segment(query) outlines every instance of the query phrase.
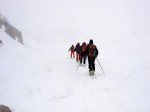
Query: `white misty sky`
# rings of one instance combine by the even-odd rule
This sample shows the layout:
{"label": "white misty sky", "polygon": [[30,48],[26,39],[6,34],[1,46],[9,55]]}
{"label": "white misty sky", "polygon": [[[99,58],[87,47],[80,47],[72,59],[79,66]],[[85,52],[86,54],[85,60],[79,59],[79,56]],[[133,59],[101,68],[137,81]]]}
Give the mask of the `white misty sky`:
{"label": "white misty sky", "polygon": [[[7,17],[10,22],[15,26],[22,31],[25,36],[31,35],[36,37],[55,36],[74,37],[72,38],[81,37],[86,37],[90,36],[97,37],[105,36],[107,37],[118,34],[122,35],[126,32],[131,33],[136,32],[148,32],[150,21],[149,23],[150,18],[149,9],[150,11],[149,4],[150,4],[149,0],[0,0],[0,13]],[[143,31],[142,26],[145,30]]]}

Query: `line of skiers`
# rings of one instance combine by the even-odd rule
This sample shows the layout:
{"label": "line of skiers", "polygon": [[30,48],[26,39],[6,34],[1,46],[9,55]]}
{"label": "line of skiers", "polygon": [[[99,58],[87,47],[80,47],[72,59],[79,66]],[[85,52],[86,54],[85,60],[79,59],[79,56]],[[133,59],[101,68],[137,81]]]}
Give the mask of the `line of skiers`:
{"label": "line of skiers", "polygon": [[94,45],[92,38],[87,45],[84,41],[81,46],[79,42],[78,42],[74,48],[74,45],[72,45],[68,51],[70,51],[70,56],[71,58],[75,58],[75,51],[76,53],[76,61],[80,63],[81,64],[83,63],[84,66],[86,64],[86,60],[88,56],[88,63],[89,73],[90,75],[94,75],[95,69],[95,59],[97,58],[98,54],[99,53],[97,48],[96,45]]}

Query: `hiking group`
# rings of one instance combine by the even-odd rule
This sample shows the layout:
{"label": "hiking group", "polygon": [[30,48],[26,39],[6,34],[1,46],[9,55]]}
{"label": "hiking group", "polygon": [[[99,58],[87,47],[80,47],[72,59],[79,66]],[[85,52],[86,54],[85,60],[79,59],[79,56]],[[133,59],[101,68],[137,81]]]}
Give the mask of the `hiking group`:
{"label": "hiking group", "polygon": [[71,58],[75,58],[75,51],[76,53],[76,62],[79,62],[80,65],[84,64],[83,65],[87,64],[86,63],[86,60],[88,56],[88,61],[89,75],[94,75],[95,69],[95,59],[97,58],[98,54],[98,50],[96,46],[97,45],[94,45],[92,38],[87,45],[84,41],[81,46],[79,42],[78,42],[74,48],[74,45],[72,45],[68,51],[70,51],[70,56]]}

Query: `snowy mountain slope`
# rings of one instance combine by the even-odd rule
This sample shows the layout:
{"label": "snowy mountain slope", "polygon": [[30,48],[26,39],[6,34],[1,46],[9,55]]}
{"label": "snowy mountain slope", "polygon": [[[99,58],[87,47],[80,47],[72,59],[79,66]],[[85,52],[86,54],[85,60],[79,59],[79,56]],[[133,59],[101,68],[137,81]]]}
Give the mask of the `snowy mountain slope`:
{"label": "snowy mountain slope", "polygon": [[[14,112],[21,112],[19,111],[27,112],[50,112],[48,111],[57,112],[64,112],[68,111],[73,112],[123,112],[150,112],[149,102],[150,100],[149,94],[150,94],[149,82],[150,78],[149,74],[150,60],[149,58],[150,54],[149,37],[150,35],[148,31],[149,28],[148,1],[133,1],[135,0],[127,1],[116,1],[112,2],[108,1],[70,1],[51,1],[45,0],[43,1],[39,0],[23,1],[13,0],[11,1],[5,0],[0,8],[3,14],[7,16],[12,23],[24,32],[25,36],[24,41],[25,45],[23,46],[9,38],[4,32],[0,31],[0,39],[4,41],[4,46],[0,48],[0,104],[4,104],[10,106]],[[103,74],[97,62],[96,62],[96,78],[93,79],[88,76],[88,70],[87,66],[77,68],[78,64],[72,59],[68,58],[68,50],[71,45],[78,42],[82,43],[83,41],[88,42],[92,37],[99,50],[99,54],[98,58],[106,74],[105,77]]]}
{"label": "snowy mountain slope", "polygon": [[[40,46],[36,49],[31,49],[30,47],[22,46],[9,38],[6,34],[1,33],[1,36],[6,44],[1,48],[1,54],[0,58],[2,63],[0,65],[1,69],[0,82],[0,98],[1,104],[5,104],[10,106],[13,110],[17,112],[22,111],[27,112],[38,111],[36,112],[44,111],[46,112],[51,111],[58,112],[73,111],[71,112],[80,111],[98,112],[101,111],[108,112],[133,111],[140,112],[149,110],[149,97],[148,97],[150,90],[146,87],[149,83],[149,78],[148,74],[142,75],[142,77],[140,73],[134,74],[135,71],[142,71],[132,69],[132,72],[127,66],[132,67],[132,64],[125,64],[125,67],[121,62],[113,63],[118,60],[116,60],[113,54],[109,58],[114,60],[103,60],[99,59],[104,63],[101,63],[103,68],[105,68],[106,76],[103,75],[96,61],[96,78],[94,79],[88,76],[88,67],[79,67],[77,72],[77,64],[74,60],[67,57],[67,47],[55,46],[57,50],[58,49],[66,49],[66,51],[63,50],[59,52],[53,50],[53,53],[51,47],[44,47]],[[132,53],[125,56],[124,59],[128,58],[127,62],[135,52]],[[60,42],[56,39],[51,44],[53,47],[53,43],[66,43],[62,41]],[[119,54],[117,59],[122,58]],[[105,49],[105,54],[107,54],[107,49]],[[107,57],[103,59],[109,59]]]}

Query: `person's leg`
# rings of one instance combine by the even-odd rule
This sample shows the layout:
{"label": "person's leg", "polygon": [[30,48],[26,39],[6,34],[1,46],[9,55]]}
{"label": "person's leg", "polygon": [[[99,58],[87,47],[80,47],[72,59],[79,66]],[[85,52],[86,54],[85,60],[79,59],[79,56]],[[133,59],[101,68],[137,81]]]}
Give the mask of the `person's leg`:
{"label": "person's leg", "polygon": [[80,55],[80,64],[82,64],[83,54],[82,52]]}
{"label": "person's leg", "polygon": [[89,71],[91,71],[92,70],[91,65],[91,57],[88,57],[88,65],[89,63],[88,68],[89,66]]}
{"label": "person's leg", "polygon": [[86,54],[84,53],[83,57],[83,61],[85,62],[82,63],[86,64]]}
{"label": "person's leg", "polygon": [[73,58],[75,58],[75,55],[73,50]]}
{"label": "person's leg", "polygon": [[95,71],[95,60],[94,56],[91,60],[91,62],[92,70]]}
{"label": "person's leg", "polygon": [[72,59],[72,54],[73,54],[71,50],[71,57]]}
{"label": "person's leg", "polygon": [[77,53],[77,61],[79,61],[79,53]]}
{"label": "person's leg", "polygon": [[78,61],[78,53],[76,51],[76,61]]}

